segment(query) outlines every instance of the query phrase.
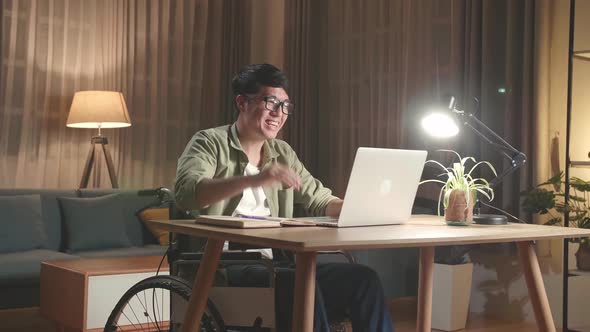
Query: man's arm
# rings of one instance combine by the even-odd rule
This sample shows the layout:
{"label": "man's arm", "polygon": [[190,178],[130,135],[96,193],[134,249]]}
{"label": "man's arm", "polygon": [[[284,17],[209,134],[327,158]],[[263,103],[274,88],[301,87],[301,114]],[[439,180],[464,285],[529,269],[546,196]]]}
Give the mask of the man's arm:
{"label": "man's arm", "polygon": [[228,198],[232,197],[241,193],[244,189],[252,187],[265,187],[280,184],[299,190],[301,184],[299,176],[290,169],[279,164],[275,164],[256,175],[250,176],[237,176],[226,178],[209,178],[201,180],[196,186],[195,191],[197,194],[196,202],[198,207],[202,208]]}
{"label": "man's arm", "polygon": [[196,195],[196,203],[199,209],[210,205],[230,197],[237,195],[247,188],[254,186],[254,176],[235,176],[230,178],[204,179],[202,180],[196,185],[195,192],[200,193]]}

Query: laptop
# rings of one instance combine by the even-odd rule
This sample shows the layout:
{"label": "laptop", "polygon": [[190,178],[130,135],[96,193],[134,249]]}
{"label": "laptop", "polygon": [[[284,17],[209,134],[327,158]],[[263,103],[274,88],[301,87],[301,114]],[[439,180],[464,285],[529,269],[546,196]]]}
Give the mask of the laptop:
{"label": "laptop", "polygon": [[369,226],[378,225],[401,224],[406,223],[411,215],[411,211],[427,155],[427,151],[359,147],[357,151],[347,187],[343,205],[339,218],[322,217],[306,218],[300,219],[314,220],[319,226],[338,227]]}

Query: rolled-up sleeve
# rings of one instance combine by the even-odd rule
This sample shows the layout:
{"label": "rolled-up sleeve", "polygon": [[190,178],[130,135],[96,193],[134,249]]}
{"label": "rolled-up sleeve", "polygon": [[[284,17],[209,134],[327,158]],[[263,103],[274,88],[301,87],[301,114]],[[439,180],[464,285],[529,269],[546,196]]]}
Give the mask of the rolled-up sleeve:
{"label": "rolled-up sleeve", "polygon": [[198,210],[199,208],[196,203],[198,194],[195,188],[200,181],[206,178],[213,178],[217,164],[218,148],[213,140],[209,138],[205,132],[199,132],[192,137],[178,161],[175,188],[175,193],[176,203],[181,209],[192,210]]}
{"label": "rolled-up sleeve", "polygon": [[294,152],[291,167],[301,178],[301,190],[294,193],[294,199],[296,204],[302,204],[308,213],[313,216],[324,216],[326,207],[330,201],[338,198],[332,195],[332,191],[328,188],[324,187],[322,183],[317,179],[313,177],[298,158]]}

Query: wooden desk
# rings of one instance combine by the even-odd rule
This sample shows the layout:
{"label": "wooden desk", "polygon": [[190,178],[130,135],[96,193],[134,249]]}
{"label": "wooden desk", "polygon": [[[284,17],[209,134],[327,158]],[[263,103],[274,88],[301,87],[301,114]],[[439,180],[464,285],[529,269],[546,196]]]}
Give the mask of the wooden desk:
{"label": "wooden desk", "polygon": [[590,236],[590,230],[526,224],[511,224],[499,226],[473,225],[466,227],[447,226],[441,217],[418,215],[411,218],[408,224],[384,226],[341,228],[307,227],[252,229],[236,229],[196,224],[190,220],[164,221],[149,221],[173,232],[208,238],[203,259],[195,280],[189,305],[187,317],[193,317],[192,321],[185,322],[183,332],[197,331],[225,240],[255,245],[294,250],[297,258],[293,323],[293,331],[312,331],[316,265],[316,252],[322,250],[342,250],[384,248],[420,247],[420,260],[417,328],[417,332],[431,332],[432,282],[435,246],[512,242],[517,244],[522,266],[539,331],[556,331],[552,318],[535,251],[532,245],[532,240],[570,238]]}

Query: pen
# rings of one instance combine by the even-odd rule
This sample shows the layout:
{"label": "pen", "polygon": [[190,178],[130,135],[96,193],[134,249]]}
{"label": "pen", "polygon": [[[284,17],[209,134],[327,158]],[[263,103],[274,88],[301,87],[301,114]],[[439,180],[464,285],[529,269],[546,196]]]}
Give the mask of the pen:
{"label": "pen", "polygon": [[236,214],[236,217],[244,218],[249,219],[261,220],[272,221],[282,221],[282,218],[271,217],[269,216],[256,216],[240,214]]}

